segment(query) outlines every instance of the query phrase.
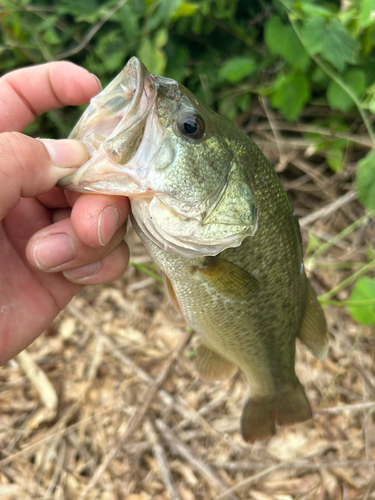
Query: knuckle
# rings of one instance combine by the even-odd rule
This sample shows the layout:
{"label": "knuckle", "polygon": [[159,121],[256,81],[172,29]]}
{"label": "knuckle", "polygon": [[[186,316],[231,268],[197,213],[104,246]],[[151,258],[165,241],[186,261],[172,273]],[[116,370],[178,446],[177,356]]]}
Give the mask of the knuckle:
{"label": "knuckle", "polygon": [[13,175],[11,174],[14,173],[14,169],[23,169],[23,163],[22,158],[30,154],[29,147],[27,147],[27,144],[23,144],[22,134],[15,132],[5,132],[0,135],[1,166],[2,172],[6,173],[5,169],[9,170],[9,175]]}
{"label": "knuckle", "polygon": [[5,132],[0,134],[0,184],[2,188],[3,195],[2,203],[6,210],[7,211],[17,204],[19,198],[19,194],[13,187],[19,171],[23,169],[22,163],[19,157],[20,143],[20,134],[16,132]]}
{"label": "knuckle", "polygon": [[0,134],[0,170],[4,172],[8,170],[9,175],[13,176],[18,171],[22,173],[27,170],[34,165],[38,165],[42,161],[48,156],[42,143],[30,137],[18,132],[4,132]]}
{"label": "knuckle", "polygon": [[[36,175],[35,168],[39,168],[45,160],[43,156],[43,146],[41,142],[39,147],[36,140],[17,132],[4,132],[0,134],[0,181],[1,191],[3,194],[2,203],[8,210],[16,205],[22,195],[23,186],[32,183]],[[46,158],[49,155],[45,154]]]}

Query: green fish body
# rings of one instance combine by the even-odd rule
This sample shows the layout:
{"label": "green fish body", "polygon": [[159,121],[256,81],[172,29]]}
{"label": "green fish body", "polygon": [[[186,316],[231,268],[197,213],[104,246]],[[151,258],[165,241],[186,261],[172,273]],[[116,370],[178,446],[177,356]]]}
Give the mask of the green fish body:
{"label": "green fish body", "polygon": [[272,166],[251,139],[233,125],[204,106],[186,89],[175,81],[149,74],[140,61],[133,57],[123,71],[92,103],[70,135],[82,141],[89,147],[91,159],[73,175],[60,181],[60,186],[77,191],[128,195],[131,201],[133,225],[163,276],[167,291],[174,305],[201,337],[196,359],[197,370],[205,381],[221,380],[231,376],[238,367],[245,373],[250,385],[250,396],[245,404],[241,420],[242,434],[246,441],[253,442],[275,434],[275,426],[304,421],[312,417],[311,409],[294,369],[296,336],[318,359],[324,359],[328,350],[327,328],[323,312],[305,275],[299,226],[286,194]]}

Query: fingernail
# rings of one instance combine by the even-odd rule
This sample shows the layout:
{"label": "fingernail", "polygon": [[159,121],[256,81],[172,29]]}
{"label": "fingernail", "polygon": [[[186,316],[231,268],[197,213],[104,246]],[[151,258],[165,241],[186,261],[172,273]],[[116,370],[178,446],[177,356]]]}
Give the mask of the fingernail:
{"label": "fingernail", "polygon": [[99,261],[94,263],[74,269],[69,270],[67,271],[63,271],[64,276],[68,279],[73,280],[82,280],[90,277],[98,273],[101,267],[101,261]]}
{"label": "fingernail", "polygon": [[98,226],[98,240],[100,245],[104,246],[111,240],[117,229],[119,225],[120,215],[119,209],[115,206],[108,206],[103,209],[99,217]]}
{"label": "fingernail", "polygon": [[99,90],[100,92],[102,89],[102,85],[99,79],[95,74],[91,73],[89,74],[96,80],[98,84]]}
{"label": "fingernail", "polygon": [[68,234],[55,234],[55,235],[42,239],[35,244],[33,254],[35,261],[39,269],[44,270],[51,269],[73,260],[76,256],[76,248],[73,240]]}
{"label": "fingernail", "polygon": [[47,150],[53,164],[58,167],[67,168],[78,167],[85,163],[89,158],[89,154],[85,145],[81,142],[76,140],[70,139],[58,140],[38,139],[43,143]]}

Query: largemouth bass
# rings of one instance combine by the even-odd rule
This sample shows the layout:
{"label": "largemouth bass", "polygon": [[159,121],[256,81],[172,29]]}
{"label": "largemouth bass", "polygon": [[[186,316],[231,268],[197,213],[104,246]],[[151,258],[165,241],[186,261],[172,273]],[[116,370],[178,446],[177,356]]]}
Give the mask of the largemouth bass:
{"label": "largemouth bass", "polygon": [[299,225],[285,192],[272,166],[251,139],[233,125],[209,109],[184,87],[173,80],[150,74],[138,58],[132,58],[120,74],[91,103],[69,137],[82,141],[89,148],[90,160],[72,175],[60,181],[59,187],[80,192],[103,193],[128,196],[131,201],[133,225],[162,274],[169,296],[188,324],[198,332],[200,340],[196,358],[196,368],[205,381],[221,380],[231,376],[238,367],[245,373],[250,385],[250,396],[244,406],[241,421],[242,435],[246,441],[260,440],[275,434],[275,426],[305,421],[312,416],[311,408],[295,372],[295,340],[297,336],[318,359],[325,359],[328,347],[327,328],[323,312],[305,275]]}

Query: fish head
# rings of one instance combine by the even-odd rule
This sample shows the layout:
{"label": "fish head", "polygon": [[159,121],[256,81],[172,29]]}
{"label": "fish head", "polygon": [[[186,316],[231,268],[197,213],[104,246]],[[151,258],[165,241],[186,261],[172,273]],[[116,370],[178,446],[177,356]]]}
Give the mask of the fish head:
{"label": "fish head", "polygon": [[122,71],[102,92],[92,99],[89,106],[71,133],[70,137],[82,141],[89,149],[90,159],[73,174],[59,181],[58,186],[74,191],[90,193],[102,193],[128,196],[131,202],[134,225],[162,249],[188,258],[218,254],[227,248],[239,246],[244,238],[253,234],[257,227],[257,211],[256,202],[251,186],[251,172],[241,164],[240,158],[246,154],[239,132],[234,126],[205,106],[190,91],[174,80],[151,74],[137,58],[132,57]]}

